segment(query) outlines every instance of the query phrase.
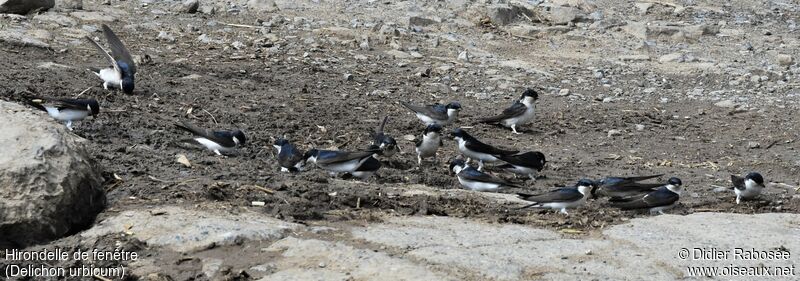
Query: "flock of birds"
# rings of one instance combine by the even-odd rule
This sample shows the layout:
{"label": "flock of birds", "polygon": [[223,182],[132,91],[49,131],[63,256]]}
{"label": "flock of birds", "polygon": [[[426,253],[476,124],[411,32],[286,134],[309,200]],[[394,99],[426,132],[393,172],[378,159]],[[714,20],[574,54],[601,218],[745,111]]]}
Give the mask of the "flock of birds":
{"label": "flock of birds", "polygon": [[[518,194],[520,198],[531,202],[527,207],[556,209],[567,215],[567,209],[579,207],[590,198],[606,196],[614,207],[626,210],[639,209],[648,209],[651,214],[660,213],[676,205],[679,200],[682,183],[680,179],[672,177],[665,183],[642,183],[642,181],[656,178],[663,175],[628,177],[607,177],[598,181],[581,179],[575,185],[540,194]],[[533,181],[546,164],[545,154],[535,151],[505,150],[480,141],[461,128],[454,128],[450,134],[462,156],[453,158],[448,165],[464,188],[476,191],[497,191],[505,188],[522,186],[483,171],[484,162],[502,162],[496,169],[528,177]],[[372,135],[372,142],[367,149],[356,151],[328,150],[312,149],[304,153],[285,138],[274,141],[278,162],[283,172],[302,172],[310,162],[335,176],[343,172],[366,181],[382,167],[379,157],[392,157],[399,149],[396,140],[384,131],[387,116]],[[438,149],[444,144],[443,128],[457,121],[461,106],[457,101],[448,104],[416,105],[403,102],[403,106],[412,111],[425,127],[415,145],[418,166],[426,159],[431,157],[435,162]],[[105,50],[94,38],[86,37],[108,60],[110,67],[90,70],[102,80],[104,89],[120,90],[127,94],[133,94],[136,66],[127,48],[107,25],[102,25],[103,32],[108,41],[110,52]],[[67,99],[27,98],[30,104],[46,112],[54,118],[65,122],[68,129],[72,130],[72,123],[99,114],[99,103],[93,99]],[[219,155],[230,153],[247,143],[246,135],[240,130],[207,130],[185,122],[176,123],[177,127],[191,133],[194,137],[182,141],[200,145]],[[539,95],[534,89],[527,89],[513,104],[498,115],[480,120],[480,122],[500,125],[511,129],[513,133],[518,134],[517,127],[529,123],[535,117],[535,102]],[[764,187],[764,180],[759,173],[752,172],[742,177],[732,175],[731,180],[737,203],[756,198]],[[477,168],[470,165],[471,160],[477,160]]]}

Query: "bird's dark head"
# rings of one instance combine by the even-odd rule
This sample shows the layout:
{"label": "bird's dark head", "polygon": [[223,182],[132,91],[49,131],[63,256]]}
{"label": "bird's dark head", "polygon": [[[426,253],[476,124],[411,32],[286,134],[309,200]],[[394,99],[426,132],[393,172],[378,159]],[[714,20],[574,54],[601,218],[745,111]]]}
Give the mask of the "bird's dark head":
{"label": "bird's dark head", "polygon": [[232,137],[237,145],[242,146],[246,144],[247,140],[245,134],[240,130],[236,130],[232,132]]}
{"label": "bird's dark head", "polygon": [[289,144],[289,142],[288,140],[283,138],[278,138],[280,139],[275,140],[274,145],[280,147],[284,145]]}
{"label": "bird's dark head", "polygon": [[451,160],[449,165],[449,169],[454,172],[457,173],[456,170],[456,168],[461,169],[463,169],[466,165],[465,161],[461,159],[457,158]]}
{"label": "bird's dark head", "polygon": [[523,99],[527,97],[530,97],[534,100],[538,100],[538,92],[533,89],[529,88],[522,93],[521,99]]}
{"label": "bird's dark head", "polygon": [[745,177],[745,179],[749,179],[760,185],[764,185],[764,180],[761,174],[756,172],[749,172]]}
{"label": "bird's dark head", "polygon": [[87,109],[90,113],[90,116],[95,116],[99,114],[99,110],[100,108],[99,104],[96,100],[92,99],[88,99],[90,100],[86,100],[87,108]]}
{"label": "bird's dark head", "polygon": [[429,124],[425,129],[423,133],[425,135],[431,132],[441,133],[442,129],[442,128],[440,125],[436,124]]}
{"label": "bird's dark head", "polygon": [[460,128],[457,128],[453,130],[451,134],[451,137],[455,138],[459,138],[463,139],[469,136],[467,133],[467,132]]}
{"label": "bird's dark head", "polygon": [[133,94],[134,90],[134,82],[133,78],[123,78],[121,82],[121,87],[124,93],[129,94]]}
{"label": "bird's dark head", "polygon": [[678,178],[677,177],[673,177],[668,180],[668,184],[671,185],[678,187],[682,185],[682,181]]}
{"label": "bird's dark head", "polygon": [[545,166],[547,162],[546,159],[545,155],[541,152],[537,151],[534,151],[533,153],[539,160],[538,165],[536,166],[538,171],[541,171]]}
{"label": "bird's dark head", "polygon": [[460,103],[456,101],[453,101],[446,105],[446,108],[449,109],[460,110],[462,108]]}
{"label": "bird's dark head", "polygon": [[579,180],[576,185],[579,191],[585,195],[588,195],[591,194],[593,198],[598,186],[597,183],[589,179],[584,179]]}

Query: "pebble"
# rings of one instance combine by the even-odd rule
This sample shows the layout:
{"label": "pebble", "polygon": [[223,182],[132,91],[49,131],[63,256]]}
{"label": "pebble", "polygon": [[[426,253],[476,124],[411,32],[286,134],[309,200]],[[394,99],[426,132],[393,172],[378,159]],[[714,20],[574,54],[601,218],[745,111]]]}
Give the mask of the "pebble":
{"label": "pebble", "polygon": [[614,136],[622,135],[622,134],[621,130],[615,129],[613,129],[608,131],[607,136],[610,138]]}
{"label": "pebble", "polygon": [[637,131],[643,131],[645,129],[645,125],[641,124],[636,124],[635,126]]}
{"label": "pebble", "polygon": [[718,107],[729,108],[735,108],[736,106],[736,105],[732,100],[726,99],[727,100],[723,100],[716,103],[714,105]]}
{"label": "pebble", "polygon": [[789,66],[793,64],[794,60],[792,56],[791,55],[783,54],[779,54],[775,57],[777,63],[782,66]]}
{"label": "pebble", "polygon": [[465,50],[460,53],[459,54],[457,58],[459,60],[465,61],[469,61],[470,60],[470,56],[467,50]]}
{"label": "pebble", "polygon": [[558,93],[559,96],[568,96],[570,94],[570,90],[568,89],[560,89]]}

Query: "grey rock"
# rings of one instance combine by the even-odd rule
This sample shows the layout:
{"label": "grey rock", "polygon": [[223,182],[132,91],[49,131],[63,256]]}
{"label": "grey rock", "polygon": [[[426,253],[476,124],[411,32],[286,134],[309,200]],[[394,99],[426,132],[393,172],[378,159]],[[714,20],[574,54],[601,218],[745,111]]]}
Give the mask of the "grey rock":
{"label": "grey rock", "polygon": [[396,59],[405,59],[412,58],[412,56],[408,53],[398,50],[390,50],[385,52],[386,54],[391,56],[395,58]]}
{"label": "grey rock", "polygon": [[779,54],[775,56],[775,59],[778,64],[784,66],[789,66],[793,64],[794,62],[794,60],[792,56],[787,54]]}
{"label": "grey rock", "polygon": [[134,237],[145,242],[149,245],[164,246],[176,251],[186,253],[206,249],[210,247],[228,245],[244,240],[257,241],[266,241],[277,240],[285,237],[301,225],[285,222],[248,211],[233,213],[217,212],[185,209],[172,206],[166,206],[157,208],[125,211],[117,215],[106,219],[80,235],[84,237],[96,237],[118,232],[125,229]]}
{"label": "grey rock", "polygon": [[157,37],[158,40],[160,40],[172,43],[176,41],[176,39],[171,35],[165,31],[160,31]]}
{"label": "grey rock", "polygon": [[417,16],[413,16],[409,18],[409,26],[428,26],[436,24],[441,23],[441,19],[433,19],[425,17]]}
{"label": "grey rock", "polygon": [[90,22],[111,22],[116,21],[116,17],[101,12],[91,11],[78,11],[70,13],[70,15],[83,21]]}
{"label": "grey rock", "polygon": [[207,3],[205,4],[201,4],[198,11],[203,14],[210,15],[212,15],[216,13],[216,6],[215,6],[212,4]]}
{"label": "grey rock", "polygon": [[553,6],[555,7],[550,7],[544,17],[552,24],[557,25],[565,25],[577,21],[582,13],[579,9],[573,7]]}
{"label": "grey rock", "polygon": [[247,2],[247,6],[248,10],[260,12],[275,12],[279,10],[279,8],[275,1],[271,0],[248,0]]}
{"label": "grey rock", "polygon": [[0,0],[0,13],[27,14],[33,11],[38,9],[45,10],[55,7],[55,0]]}
{"label": "grey rock", "polygon": [[728,99],[724,100],[723,100],[716,103],[714,105],[718,107],[729,108],[734,108],[738,105],[732,100]]}
{"label": "grey rock", "polygon": [[508,28],[507,27],[507,31],[515,35],[520,35],[529,37],[542,36],[554,35],[566,33],[574,29],[573,27],[565,26],[544,26],[522,25],[516,25]]}
{"label": "grey rock", "polygon": [[184,0],[179,7],[179,11],[185,13],[196,13],[198,10],[200,6],[200,1],[198,0]]}
{"label": "grey rock", "polygon": [[64,10],[79,10],[83,9],[83,1],[81,0],[58,0],[55,2],[55,6],[57,9]]}
{"label": "grey rock", "polygon": [[612,129],[607,132],[607,137],[610,138],[616,136],[622,135],[622,131],[617,129]]}
{"label": "grey rock", "polygon": [[278,280],[419,280],[457,280],[456,278],[432,271],[425,266],[417,264],[409,260],[391,256],[385,253],[364,249],[359,249],[340,242],[331,242],[313,239],[301,239],[293,237],[288,237],[274,243],[265,250],[279,253],[282,258],[273,264],[278,271],[259,280],[265,281]]}
{"label": "grey rock", "polygon": [[526,9],[522,7],[512,5],[502,4],[496,4],[488,7],[488,16],[494,24],[501,25],[506,25],[511,23],[515,21],[524,14],[528,16],[528,17],[532,16],[532,13]]}
{"label": "grey rock", "polygon": [[49,13],[39,14],[33,17],[33,21],[38,21],[44,23],[51,23],[56,24],[60,26],[67,27],[71,27],[77,25],[77,21],[74,18],[56,13],[48,12]]}
{"label": "grey rock", "polygon": [[[744,214],[696,213],[687,216],[665,215],[633,219],[627,223],[610,227],[595,234],[574,238],[549,230],[517,225],[484,223],[472,220],[447,217],[401,217],[389,218],[383,223],[352,229],[352,235],[358,240],[401,250],[404,259],[427,264],[427,269],[437,270],[450,278],[476,280],[530,280],[532,272],[536,272],[536,279],[547,280],[673,280],[686,278],[686,266],[728,266],[733,259],[706,261],[678,258],[681,248],[712,248],[731,250],[735,248],[769,250],[781,247],[791,250],[800,247],[800,242],[795,238],[800,232],[793,224],[800,218],[799,214]],[[283,244],[285,256],[293,258],[280,263],[295,264],[300,268],[315,268],[320,261],[327,262],[327,268],[336,268],[341,264],[331,264],[325,247],[331,243],[317,246],[317,255],[313,249],[296,250],[313,242],[293,239]],[[342,247],[329,250],[345,256],[353,255],[353,249]],[[796,260],[769,261],[776,266],[796,265]],[[764,260],[744,261],[736,260],[737,265],[756,266]],[[357,262],[344,263],[344,270],[348,269]],[[730,239],[730,233],[741,233],[736,239]],[[742,225],[748,225],[748,231],[741,232]],[[415,280],[422,277],[402,279]],[[356,280],[376,278],[356,278]],[[423,279],[436,279],[432,276]]]}
{"label": "grey rock", "polygon": [[4,151],[0,156],[0,247],[23,247],[59,238],[67,234],[79,231],[91,225],[95,217],[106,206],[106,200],[101,169],[95,165],[84,146],[85,140],[68,132],[63,124],[55,122],[47,115],[31,108],[0,100],[0,119],[4,121],[3,132],[0,136],[0,142],[6,144]]}
{"label": "grey rock", "polygon": [[654,5],[654,3],[644,2],[636,2],[638,3],[634,3],[634,5],[638,11],[639,15],[643,15],[647,14],[648,10]]}
{"label": "grey rock", "polygon": [[50,48],[50,45],[46,42],[32,34],[30,30],[26,32],[25,30],[19,29],[7,29],[5,30],[0,30],[0,42],[11,45],[20,46],[30,46],[48,49]]}

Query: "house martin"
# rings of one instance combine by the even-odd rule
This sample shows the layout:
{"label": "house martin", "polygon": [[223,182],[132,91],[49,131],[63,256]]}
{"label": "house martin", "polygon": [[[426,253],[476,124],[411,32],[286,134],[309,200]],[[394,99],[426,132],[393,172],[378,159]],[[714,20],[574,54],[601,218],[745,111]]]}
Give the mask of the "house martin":
{"label": "house martin", "polygon": [[669,179],[667,184],[657,189],[642,196],[635,196],[624,198],[613,197],[609,199],[613,207],[619,208],[623,210],[648,209],[651,215],[658,213],[663,215],[663,211],[671,208],[678,204],[682,187],[682,183],[680,179],[674,177]]}
{"label": "house martin", "polygon": [[374,149],[363,151],[354,151],[324,150],[312,149],[306,152],[306,156],[307,162],[315,163],[319,167],[330,172],[334,176],[338,173],[353,173],[366,161],[371,158],[376,154],[380,152],[380,150]]}
{"label": "house martin", "polygon": [[305,167],[305,162],[304,153],[286,139],[280,138],[274,142],[273,146],[277,151],[277,156],[278,162],[281,167],[281,171],[286,172],[299,172],[304,171]]}
{"label": "house martin", "polygon": [[741,200],[751,200],[757,197],[761,192],[765,186],[764,181],[762,175],[756,172],[749,172],[744,178],[733,175],[731,175],[731,181],[733,185],[733,189],[736,195],[736,203],[739,204]]}
{"label": "house martin", "polygon": [[442,126],[435,124],[429,124],[424,130],[422,134],[422,138],[417,140],[415,144],[418,157],[418,165],[421,165],[422,159],[425,158],[432,157],[436,160],[436,153],[439,148],[443,143],[441,136]]}
{"label": "house martin", "polygon": [[27,100],[29,104],[41,110],[45,111],[52,117],[57,120],[65,122],[67,128],[71,131],[73,122],[82,120],[89,116],[96,116],[99,112],[99,105],[97,101],[93,99],[69,99],[65,98],[59,99],[33,98],[28,98]]}
{"label": "house martin", "polygon": [[478,170],[482,170],[484,162],[493,162],[499,160],[501,156],[511,155],[519,152],[517,151],[502,150],[484,143],[471,136],[467,132],[460,128],[456,128],[451,134],[454,138],[458,147],[458,149],[463,155],[467,157],[467,163],[472,159],[477,159],[479,162]]}
{"label": "house martin", "polygon": [[584,204],[591,195],[591,190],[597,187],[596,182],[586,179],[580,179],[575,187],[558,189],[547,193],[535,195],[530,194],[518,193],[519,197],[524,200],[534,202],[519,209],[532,207],[537,208],[546,208],[558,210],[567,216],[567,208],[575,208]]}
{"label": "house martin", "polygon": [[532,89],[527,89],[518,100],[509,107],[503,110],[501,114],[483,119],[480,120],[481,123],[498,124],[512,129],[513,133],[520,134],[516,129],[517,126],[526,124],[534,119],[535,115],[535,101],[538,100],[538,93]]}
{"label": "house martin", "polygon": [[461,110],[461,105],[457,102],[451,102],[447,105],[443,105],[438,103],[432,105],[422,106],[413,105],[406,102],[401,102],[402,105],[414,112],[419,119],[426,125],[435,124],[443,126],[451,124],[457,120],[459,111]]}
{"label": "house martin", "polygon": [[599,181],[599,188],[593,194],[593,196],[622,197],[628,197],[638,195],[642,195],[664,185],[663,183],[641,183],[640,181],[651,179],[663,176],[663,174],[658,174],[658,175],[623,177],[608,177],[604,178]]}
{"label": "house martin", "polygon": [[176,123],[175,126],[188,132],[192,133],[195,137],[191,139],[185,139],[184,142],[199,144],[214,152],[215,154],[220,155],[234,151],[237,148],[246,144],[246,135],[240,130],[225,130],[215,131],[203,129],[195,126],[187,122],[183,121],[180,123]]}
{"label": "house martin", "polygon": [[129,52],[125,46],[112,30],[106,24],[102,25],[103,32],[108,42],[111,52],[106,51],[99,43],[87,35],[86,39],[94,45],[108,60],[110,67],[101,69],[89,69],[103,80],[103,86],[107,91],[109,88],[116,89],[120,89],[127,94],[132,94],[134,89],[134,83],[136,71],[136,66]]}
{"label": "house martin", "polygon": [[450,164],[450,168],[456,175],[461,185],[467,189],[475,191],[496,191],[510,187],[518,188],[521,187],[505,180],[482,172],[468,165],[462,159],[453,159]]}
{"label": "house martin", "polygon": [[381,151],[381,155],[388,157],[390,157],[396,153],[399,149],[397,143],[395,139],[384,132],[384,128],[388,120],[388,116],[386,116],[381,123],[372,134],[373,141],[372,145],[379,148],[382,152]]}
{"label": "house martin", "polygon": [[524,175],[530,177],[530,179],[535,181],[537,173],[543,169],[546,163],[546,159],[543,153],[536,151],[529,152],[519,153],[507,155],[499,155],[499,159],[507,163],[497,167],[499,168],[515,174],[516,175]]}

